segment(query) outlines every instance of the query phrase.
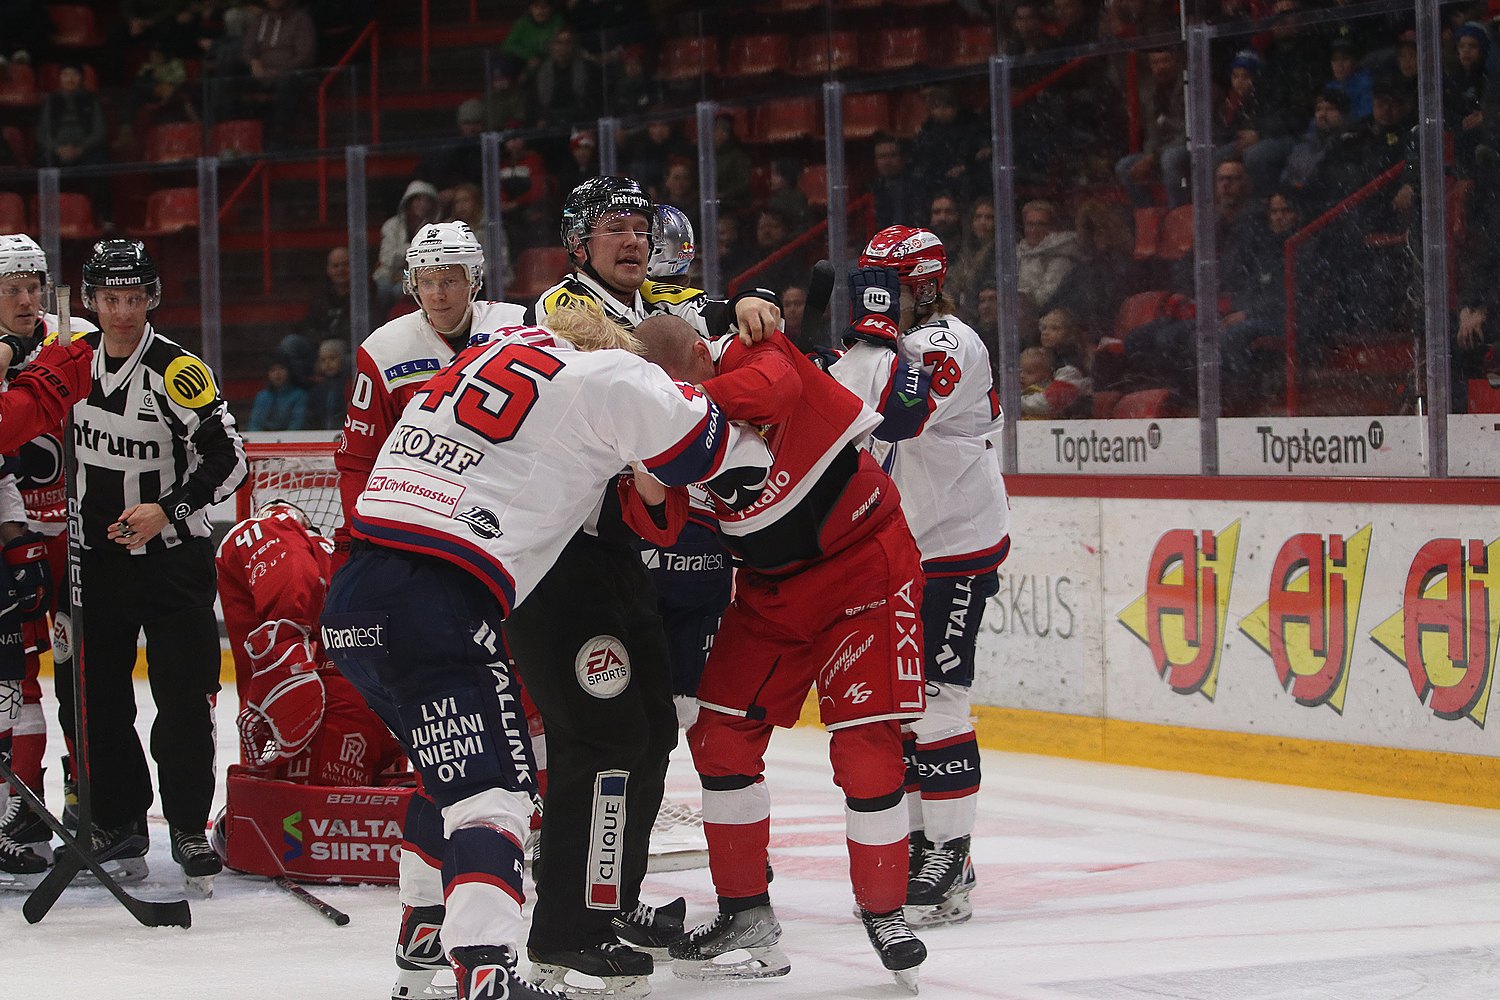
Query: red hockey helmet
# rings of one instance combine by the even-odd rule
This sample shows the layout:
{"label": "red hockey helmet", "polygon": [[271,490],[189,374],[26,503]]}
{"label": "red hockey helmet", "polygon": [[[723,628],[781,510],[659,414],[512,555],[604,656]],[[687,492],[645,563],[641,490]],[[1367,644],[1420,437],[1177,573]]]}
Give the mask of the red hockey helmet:
{"label": "red hockey helmet", "polygon": [[902,285],[911,289],[917,307],[930,306],[941,293],[947,270],[947,255],[941,240],[929,230],[898,225],[894,225],[877,232],[860,256],[860,267],[883,267],[897,270]]}

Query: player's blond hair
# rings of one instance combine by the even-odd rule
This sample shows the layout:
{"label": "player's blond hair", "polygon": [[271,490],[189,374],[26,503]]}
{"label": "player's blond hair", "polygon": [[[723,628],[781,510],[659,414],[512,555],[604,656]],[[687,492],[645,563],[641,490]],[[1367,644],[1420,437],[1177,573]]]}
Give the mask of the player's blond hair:
{"label": "player's blond hair", "polygon": [[559,306],[550,313],[541,325],[574,346],[578,350],[586,352],[609,349],[624,350],[637,355],[644,355],[645,348],[630,331],[611,320],[593,303],[577,302]]}

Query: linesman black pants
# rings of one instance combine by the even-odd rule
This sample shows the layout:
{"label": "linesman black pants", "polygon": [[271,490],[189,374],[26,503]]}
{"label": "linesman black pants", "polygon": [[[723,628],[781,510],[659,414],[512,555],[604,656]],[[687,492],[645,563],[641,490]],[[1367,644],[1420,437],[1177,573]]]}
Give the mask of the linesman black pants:
{"label": "linesman black pants", "polygon": [[[219,691],[220,647],[213,606],[216,584],[212,543],[207,539],[194,539],[166,550],[136,557],[113,551],[86,550],[82,555],[84,686],[94,823],[107,829],[144,816],[154,800],[145,754],[135,728],[136,706],[132,676],[140,632],[145,632],[149,685],[157,710],[150,740],[159,780],[163,811],[170,826],[196,833],[206,828],[215,787],[215,741],[212,697]],[[71,714],[71,704],[63,703],[60,714]]]}
{"label": "linesman black pants", "polygon": [[655,589],[635,547],[627,542],[607,541],[579,532],[540,583],[505,622],[506,637],[520,675],[545,724],[548,774],[541,832],[541,875],[528,945],[539,953],[580,949],[616,939],[609,922],[615,913],[635,907],[648,858],[651,828],[661,804],[669,756],[677,740],[677,723],[672,701],[670,664]]}

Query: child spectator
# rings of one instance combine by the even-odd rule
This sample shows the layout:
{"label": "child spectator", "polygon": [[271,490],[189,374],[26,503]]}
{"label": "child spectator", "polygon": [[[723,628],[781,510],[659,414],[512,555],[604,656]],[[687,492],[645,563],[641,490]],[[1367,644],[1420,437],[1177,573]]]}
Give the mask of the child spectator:
{"label": "child spectator", "polygon": [[1052,352],[1045,347],[1033,346],[1021,351],[1019,363],[1022,392],[1021,406],[1023,419],[1044,419],[1062,416],[1083,397],[1078,384],[1074,379],[1081,379],[1081,373],[1070,367],[1058,368]]}
{"label": "child spectator", "polygon": [[1369,73],[1357,68],[1357,57],[1353,42],[1343,38],[1337,38],[1331,43],[1329,61],[1331,77],[1325,85],[1340,90],[1348,97],[1351,117],[1355,122],[1369,117],[1373,109],[1373,79]]}
{"label": "child spectator", "polygon": [[1022,207],[1022,237],[1018,244],[1019,270],[1018,286],[1022,293],[1031,297],[1042,310],[1047,309],[1074,267],[1076,256],[1076,236],[1073,232],[1058,231],[1056,227],[1056,208],[1050,201],[1034,200]]}
{"label": "child spectator", "polygon": [[348,341],[329,337],[320,344],[315,367],[313,381],[306,393],[306,425],[308,429],[341,429],[348,406],[349,388]]}
{"label": "child spectator", "polygon": [[299,430],[306,428],[307,406],[307,392],[291,383],[289,364],[280,358],[272,361],[267,370],[267,384],[256,395],[248,427],[250,431],[276,431]]}
{"label": "child spectator", "polygon": [[1087,373],[1091,367],[1091,350],[1084,331],[1074,313],[1064,307],[1046,311],[1039,320],[1040,346],[1051,352],[1057,374],[1074,384],[1085,394],[1091,391],[1092,386]]}

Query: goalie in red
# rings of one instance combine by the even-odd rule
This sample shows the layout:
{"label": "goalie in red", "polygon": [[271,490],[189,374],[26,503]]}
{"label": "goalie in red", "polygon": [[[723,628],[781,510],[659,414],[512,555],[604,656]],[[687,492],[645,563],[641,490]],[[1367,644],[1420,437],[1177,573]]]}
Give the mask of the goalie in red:
{"label": "goalie in red", "polygon": [[[401,826],[411,788],[380,784],[380,775],[403,758],[400,746],[347,680],[326,659],[315,633],[329,581],[333,541],[314,532],[302,510],[288,501],[272,500],[230,530],[217,551],[218,587],[236,669],[242,765],[229,770],[227,806],[215,829],[215,844],[231,867],[254,873],[312,881],[396,882]],[[368,794],[330,793],[330,787],[367,789]],[[283,818],[300,810],[303,820],[286,829]]]}

